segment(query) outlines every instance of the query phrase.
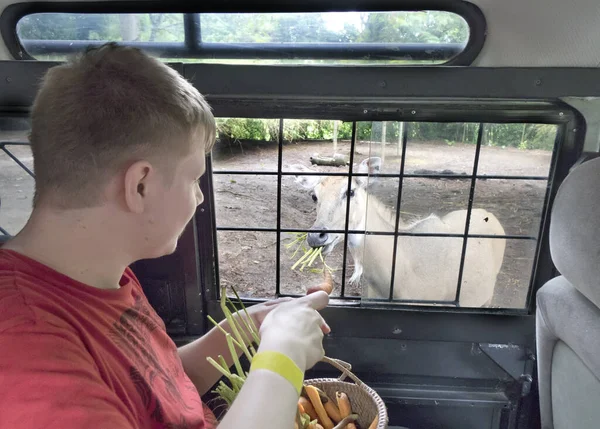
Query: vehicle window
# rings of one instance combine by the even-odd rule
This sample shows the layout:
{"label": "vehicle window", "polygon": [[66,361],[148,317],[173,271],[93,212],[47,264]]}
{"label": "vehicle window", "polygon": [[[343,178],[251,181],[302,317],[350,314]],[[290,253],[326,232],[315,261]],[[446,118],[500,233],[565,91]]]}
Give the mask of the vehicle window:
{"label": "vehicle window", "polygon": [[[308,119],[219,118],[219,138],[212,155],[220,286],[234,286],[244,297],[264,299],[280,295],[303,295],[308,287],[321,283],[324,269],[331,270],[335,283],[333,295],[339,300],[388,301],[395,246],[397,258],[394,276],[404,284],[412,278],[436,278],[436,272],[449,273],[439,278],[450,290],[445,297],[439,291],[415,290],[408,294],[391,297],[394,302],[458,306],[486,282],[492,281],[488,307],[525,309],[532,281],[557,139],[558,125],[538,123],[405,122],[340,121]],[[337,234],[331,253],[301,259],[311,249],[306,234],[318,229],[331,236]],[[352,201],[348,215],[345,195],[350,174],[364,183],[365,199]],[[352,239],[374,240],[374,236],[390,238],[362,248],[359,255]],[[377,171],[360,172],[363,161],[372,159],[381,162]],[[297,176],[319,185],[313,190],[298,183]],[[364,274],[356,280],[352,278],[362,259]],[[426,221],[431,214],[447,220],[443,223]],[[492,254],[500,241],[504,248],[497,257]],[[456,218],[443,218],[454,211]],[[465,216],[471,217],[468,230]],[[469,282],[478,282],[475,290]],[[352,155],[352,172],[349,164]]]}
{"label": "vehicle window", "polygon": [[471,37],[471,32],[467,21],[455,12],[430,10],[424,11],[290,13],[212,13],[192,14],[158,13],[117,14],[81,13],[37,13],[25,16],[17,23],[16,30],[20,42],[30,56],[42,60],[59,60],[90,45],[107,41],[116,41],[139,46],[166,60],[201,62],[269,64],[293,63],[314,64],[441,64],[453,59],[464,50]]}

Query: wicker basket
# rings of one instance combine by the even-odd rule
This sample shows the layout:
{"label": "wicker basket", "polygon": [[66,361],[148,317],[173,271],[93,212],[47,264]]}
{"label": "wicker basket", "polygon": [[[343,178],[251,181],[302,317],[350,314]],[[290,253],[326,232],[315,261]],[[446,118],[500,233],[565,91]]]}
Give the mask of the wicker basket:
{"label": "wicker basket", "polygon": [[[357,422],[360,428],[367,429],[377,415],[379,416],[377,429],[388,429],[388,416],[386,407],[380,396],[372,389],[360,380],[356,375],[351,372],[351,365],[345,362],[335,359],[324,357],[322,361],[331,365],[342,372],[341,376],[337,379],[333,378],[322,378],[305,380],[304,385],[312,385],[322,390],[331,398],[335,398],[336,392],[347,393],[353,412],[359,415]],[[347,378],[351,379],[354,383],[343,381]]]}

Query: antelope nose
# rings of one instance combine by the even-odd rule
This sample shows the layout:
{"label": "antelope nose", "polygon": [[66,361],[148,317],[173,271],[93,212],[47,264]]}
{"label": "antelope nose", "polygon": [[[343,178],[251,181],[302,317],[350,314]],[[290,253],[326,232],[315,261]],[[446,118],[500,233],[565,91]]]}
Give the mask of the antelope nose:
{"label": "antelope nose", "polygon": [[[329,233],[325,232],[310,232],[307,236],[307,242],[312,248],[324,246],[327,242],[329,239]],[[320,229],[324,229],[326,228],[322,228]]]}

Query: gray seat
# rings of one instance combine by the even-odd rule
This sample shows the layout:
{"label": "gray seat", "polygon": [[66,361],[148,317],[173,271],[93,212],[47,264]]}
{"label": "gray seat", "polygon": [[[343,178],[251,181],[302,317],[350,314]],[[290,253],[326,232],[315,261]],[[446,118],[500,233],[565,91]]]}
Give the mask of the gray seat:
{"label": "gray seat", "polygon": [[576,166],[562,184],[556,197],[550,219],[550,246],[552,259],[561,275],[547,282],[537,293],[536,327],[540,405],[542,429],[588,429],[600,427],[600,157]]}

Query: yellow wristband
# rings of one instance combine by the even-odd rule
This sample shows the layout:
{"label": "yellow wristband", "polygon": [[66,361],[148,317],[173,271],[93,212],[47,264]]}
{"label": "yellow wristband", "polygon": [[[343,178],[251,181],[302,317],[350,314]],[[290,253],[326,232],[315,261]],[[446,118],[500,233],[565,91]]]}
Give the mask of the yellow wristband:
{"label": "yellow wristband", "polygon": [[253,356],[250,371],[261,369],[272,371],[280,375],[291,383],[300,396],[304,378],[304,373],[296,364],[293,360],[284,354],[273,351],[262,351]]}

